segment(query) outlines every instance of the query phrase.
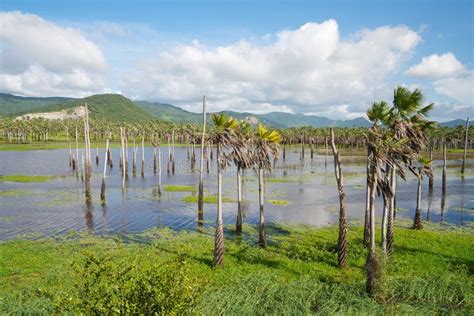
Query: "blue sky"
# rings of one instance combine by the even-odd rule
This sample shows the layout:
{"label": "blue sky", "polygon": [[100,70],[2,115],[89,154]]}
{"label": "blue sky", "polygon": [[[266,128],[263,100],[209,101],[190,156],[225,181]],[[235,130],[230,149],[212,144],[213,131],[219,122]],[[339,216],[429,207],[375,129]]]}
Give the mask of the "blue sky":
{"label": "blue sky", "polygon": [[[430,102],[438,104],[434,114],[440,120],[473,114],[473,1],[41,1],[3,0],[0,5],[3,15],[1,35],[2,63],[0,89],[5,92],[27,95],[48,95],[55,94],[80,96],[99,92],[119,92],[133,98],[170,102],[197,111],[202,94],[208,94],[212,110],[228,109],[263,112],[276,110],[315,114],[338,118],[355,117],[362,114],[371,101],[389,99],[396,84],[422,88]],[[31,86],[42,76],[48,78],[44,88]],[[39,42],[36,32],[43,27],[45,38]],[[88,56],[73,56],[79,49]],[[51,52],[40,45],[52,46]],[[21,42],[11,38],[24,38]],[[57,60],[56,65],[47,58]]]}

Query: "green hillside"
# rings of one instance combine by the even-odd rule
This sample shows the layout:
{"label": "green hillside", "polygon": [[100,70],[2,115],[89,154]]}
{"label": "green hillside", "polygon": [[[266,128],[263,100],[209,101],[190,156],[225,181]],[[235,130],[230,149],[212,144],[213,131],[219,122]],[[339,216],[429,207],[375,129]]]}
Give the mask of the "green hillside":
{"label": "green hillside", "polygon": [[35,97],[22,97],[4,93],[0,93],[0,116],[19,116],[27,113],[38,112],[38,108],[43,108],[59,104],[63,104],[74,99],[70,98],[56,97],[41,98]]}
{"label": "green hillside", "polygon": [[34,113],[58,111],[66,109],[71,109],[83,105],[87,102],[90,112],[91,118],[96,118],[105,119],[109,121],[132,122],[145,122],[153,120],[154,117],[127,98],[121,95],[115,94],[103,94],[93,95],[82,99],[62,98],[26,98],[2,94],[0,97],[1,115],[8,116],[17,116],[29,113]]}
{"label": "green hillside", "polygon": [[135,101],[135,104],[147,112],[156,117],[164,121],[176,123],[197,123],[201,122],[201,114],[192,113],[170,104],[156,102],[142,101]]}
{"label": "green hillside", "polygon": [[102,94],[98,95],[95,95],[81,99],[72,101],[65,103],[63,108],[71,108],[83,105],[87,102],[91,118],[102,118],[110,121],[131,122],[145,122],[153,120],[155,118],[138,106],[129,99],[121,95],[115,94]]}

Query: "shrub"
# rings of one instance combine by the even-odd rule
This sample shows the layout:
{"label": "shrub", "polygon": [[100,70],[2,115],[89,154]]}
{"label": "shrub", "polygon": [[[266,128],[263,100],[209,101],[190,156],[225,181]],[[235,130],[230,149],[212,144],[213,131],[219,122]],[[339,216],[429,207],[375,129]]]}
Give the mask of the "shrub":
{"label": "shrub", "polygon": [[107,255],[99,255],[95,253],[86,251],[82,262],[76,262],[75,268],[79,278],[76,285],[77,293],[77,298],[74,303],[79,310],[87,314],[146,314],[160,314],[173,315],[191,312],[194,307],[198,291],[198,284],[196,279],[190,278],[184,253],[180,253],[173,260],[160,264],[148,261],[125,261],[119,257]]}

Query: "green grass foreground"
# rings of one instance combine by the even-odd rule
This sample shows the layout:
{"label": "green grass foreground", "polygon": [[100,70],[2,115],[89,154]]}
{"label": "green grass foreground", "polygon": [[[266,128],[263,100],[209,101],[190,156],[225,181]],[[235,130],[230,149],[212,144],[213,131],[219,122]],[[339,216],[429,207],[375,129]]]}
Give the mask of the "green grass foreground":
{"label": "green grass foreground", "polygon": [[153,229],[140,234],[117,237],[63,237],[60,241],[51,239],[33,241],[21,240],[0,243],[0,314],[48,314],[59,313],[112,314],[121,312],[127,314],[150,314],[154,312],[166,314],[243,315],[264,314],[380,314],[384,313],[407,314],[473,314],[474,284],[474,243],[471,229],[444,229],[428,225],[422,232],[397,226],[395,256],[387,263],[382,289],[376,298],[369,298],[365,293],[364,269],[366,250],[361,245],[362,230],[358,227],[349,227],[349,267],[345,270],[338,269],[335,248],[338,227],[315,228],[274,224],[268,227],[269,248],[260,250],[256,245],[257,227],[245,226],[242,238],[234,236],[232,231],[227,232],[225,262],[224,268],[213,268],[212,261],[214,242],[212,228],[203,232],[177,232],[167,229]]}

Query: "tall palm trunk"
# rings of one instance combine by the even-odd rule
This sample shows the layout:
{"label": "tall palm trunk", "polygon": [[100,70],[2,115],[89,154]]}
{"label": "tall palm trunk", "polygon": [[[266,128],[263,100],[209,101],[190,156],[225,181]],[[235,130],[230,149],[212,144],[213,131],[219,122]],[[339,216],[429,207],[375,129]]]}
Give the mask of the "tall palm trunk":
{"label": "tall palm trunk", "polygon": [[[383,202],[382,224],[381,235],[381,247],[384,254],[388,253],[387,252],[387,237],[388,223],[389,211],[390,197],[388,193],[386,192],[382,192]],[[386,167],[386,174],[390,174],[391,167],[387,162]]]}
{"label": "tall palm trunk", "polygon": [[364,220],[363,246],[368,247],[370,242],[370,162],[371,150],[370,145],[368,145],[367,152],[367,163],[366,172],[367,176],[366,187],[366,204]]}
{"label": "tall palm trunk", "polygon": [[341,268],[345,268],[347,265],[347,228],[345,208],[345,194],[343,180],[343,174],[341,166],[340,155],[336,148],[333,129],[331,129],[331,145],[334,157],[334,161],[335,175],[337,183],[338,189],[340,210],[339,217],[339,225],[338,248],[338,266]]}
{"label": "tall palm trunk", "polygon": [[263,248],[267,248],[266,247],[265,224],[264,211],[264,188],[265,190],[264,183],[264,170],[261,166],[258,171],[259,173],[259,246]]}
{"label": "tall palm trunk", "polygon": [[224,262],[224,236],[222,214],[222,168],[221,163],[222,161],[220,144],[217,144],[217,218],[215,236],[215,240],[214,261],[215,265],[219,266],[223,266]]}
{"label": "tall palm trunk", "polygon": [[464,148],[463,159],[461,169],[461,174],[463,175],[465,171],[465,163],[467,154],[468,140],[469,121],[469,116],[466,121],[465,127],[465,131]]}
{"label": "tall palm trunk", "polygon": [[237,207],[236,228],[236,232],[237,234],[241,234],[242,230],[243,214],[242,209],[242,183],[241,170],[240,166],[237,166]]}
{"label": "tall palm trunk", "polygon": [[421,167],[419,170],[418,180],[417,195],[417,201],[413,228],[416,229],[422,229],[423,227],[422,223],[421,204],[422,182]]}
{"label": "tall palm trunk", "polygon": [[393,254],[394,236],[394,231],[395,209],[396,188],[397,184],[397,171],[396,166],[392,166],[390,173],[390,187],[391,195],[389,201],[389,209],[387,221],[387,239],[386,252],[389,257]]}
{"label": "tall palm trunk", "polygon": [[203,184],[204,162],[205,143],[206,121],[206,95],[203,98],[203,111],[202,132],[201,141],[200,164],[199,177],[198,200],[198,224],[200,225],[204,222],[203,207],[203,193],[204,195],[203,188],[204,188]]}
{"label": "tall palm trunk", "polygon": [[373,295],[374,294],[379,281],[380,272],[379,265],[376,255],[375,230],[375,202],[377,187],[377,178],[376,167],[372,161],[370,167],[370,184],[369,189],[370,193],[369,204],[369,211],[370,233],[369,251],[368,253],[366,265],[367,278],[366,289],[369,295]]}

